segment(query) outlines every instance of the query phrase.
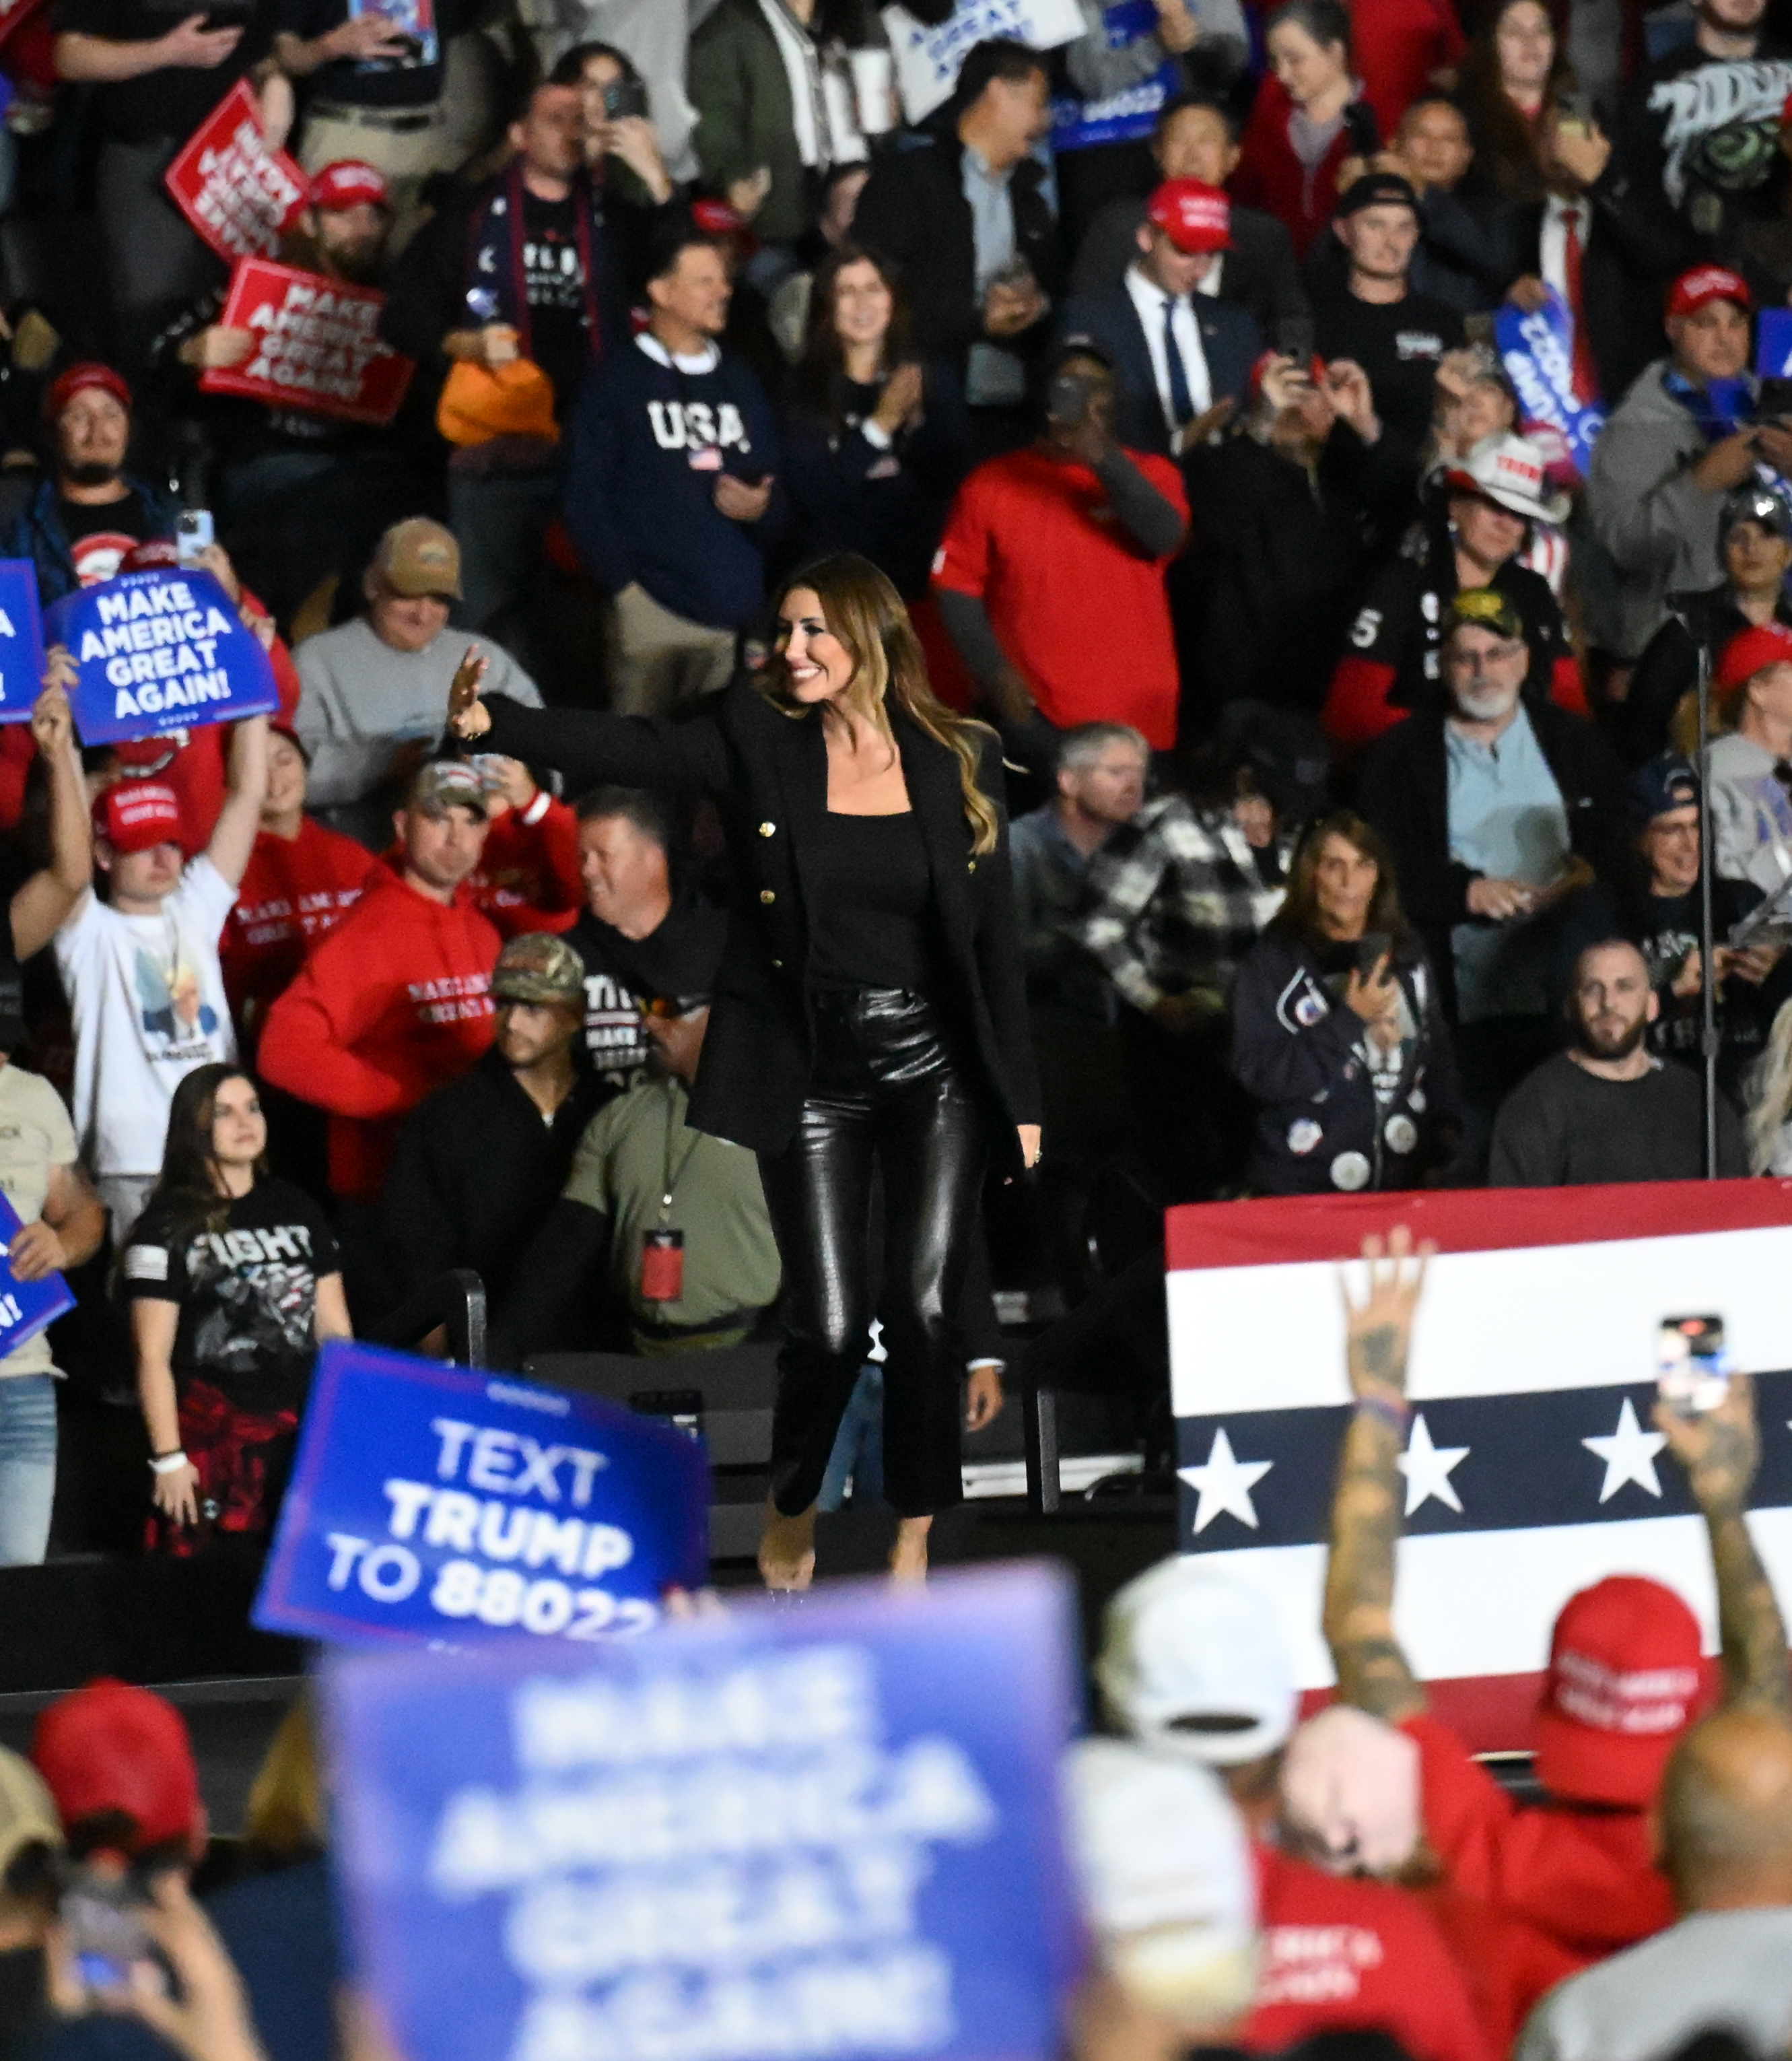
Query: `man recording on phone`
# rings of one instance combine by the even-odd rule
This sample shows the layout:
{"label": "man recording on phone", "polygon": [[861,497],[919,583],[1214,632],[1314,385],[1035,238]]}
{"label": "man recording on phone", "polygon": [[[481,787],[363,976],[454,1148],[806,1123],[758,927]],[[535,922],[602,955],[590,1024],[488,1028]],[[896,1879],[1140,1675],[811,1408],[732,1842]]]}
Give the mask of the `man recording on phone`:
{"label": "man recording on phone", "polygon": [[1010,755],[1047,776],[1055,766],[1058,731],[1093,720],[1131,725],[1158,751],[1175,744],[1178,679],[1164,571],[1188,534],[1188,503],[1178,468],[1168,458],[1124,449],[1114,438],[1118,384],[1107,354],[1086,339],[1070,339],[1050,368],[1043,433],[1030,446],[979,466],[960,488],[935,564],[935,593],[945,624],[997,717]]}

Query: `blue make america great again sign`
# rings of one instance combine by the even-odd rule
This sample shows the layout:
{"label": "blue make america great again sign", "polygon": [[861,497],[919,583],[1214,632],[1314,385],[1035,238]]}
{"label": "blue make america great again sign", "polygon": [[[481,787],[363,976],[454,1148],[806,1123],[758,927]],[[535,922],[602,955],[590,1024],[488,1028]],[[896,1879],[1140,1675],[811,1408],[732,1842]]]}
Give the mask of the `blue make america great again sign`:
{"label": "blue make america great again sign", "polygon": [[213,574],[196,568],[150,570],[126,574],[65,597],[45,613],[46,642],[66,646],[79,673],[70,699],[82,742],[87,745],[114,742],[274,712],[279,699],[268,656]]}

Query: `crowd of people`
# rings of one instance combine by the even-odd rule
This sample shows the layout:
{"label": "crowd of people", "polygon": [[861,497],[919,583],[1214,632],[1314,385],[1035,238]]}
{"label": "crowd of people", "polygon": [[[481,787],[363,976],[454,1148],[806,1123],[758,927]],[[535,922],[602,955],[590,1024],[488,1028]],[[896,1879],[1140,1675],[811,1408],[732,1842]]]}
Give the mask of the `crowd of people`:
{"label": "crowd of people", "polygon": [[[1100,1356],[1102,1323],[1159,1294],[1149,1223],[1165,1205],[1216,1198],[1696,1177],[1792,1167],[1792,410],[1774,321],[1792,292],[1792,66],[1766,0],[1699,0],[1690,17],[1541,6],[1154,0],[1154,21],[1084,0],[1082,34],[1054,50],[965,34],[942,101],[922,108],[874,10],[820,0],[594,0],[581,10],[433,14],[421,36],[343,0],[271,0],[168,27],[128,0],[54,0],[0,49],[9,75],[0,553],[30,564],[44,605],[127,572],[201,566],[268,653],[274,714],[82,750],[58,647],[31,721],[0,726],[0,813],[14,889],[0,1028],[22,1140],[6,1174],[17,1273],[74,1271],[78,1311],[0,1367],[0,1561],[41,1559],[53,1525],[58,1370],[144,1423],[143,1540],[176,1554],[266,1537],[321,1338],[378,1331],[451,1268],[482,1277],[501,1363],[554,1351],[692,1351],[780,1335],[788,1374],[774,1505],[812,1503],[842,1415],[884,1389],[884,1493],[917,1524],[957,1493],[957,1430],[1001,1407],[991,1282],[1026,1292],[1042,1365]],[[376,295],[378,335],[410,373],[387,412],[214,390],[258,345],[230,314],[231,273],[166,176],[185,142],[239,84],[301,180],[275,254],[323,287]],[[818,761],[738,715],[742,691],[829,736],[825,807],[798,798]],[[938,1105],[911,1125],[882,1102],[911,1031],[940,1062]],[[1555,324],[1561,403],[1547,421],[1513,353],[1516,318]],[[869,1069],[853,1123],[816,1113],[830,1041]],[[964,806],[951,835],[904,728],[958,759]],[[70,221],[98,226],[78,265],[24,232]],[[926,1025],[840,999],[925,995]],[[888,1378],[867,1355],[871,1318],[899,1345]]]}
{"label": "crowd of people", "polygon": [[[1642,1576],[1610,1576],[1571,1596],[1558,1616],[1534,1720],[1535,1795],[1509,1793],[1430,1707],[1394,1630],[1410,1343],[1426,1259],[1400,1228],[1365,1243],[1363,1270],[1343,1269],[1349,1411],[1326,1543],[1323,1623],[1337,1689],[1323,1708],[1302,1710],[1289,1624],[1230,1567],[1200,1555],[1165,1559],[1122,1587],[1107,1604],[1090,1686],[1094,1731],[1067,1750],[1062,1826],[1087,1951],[1058,2051],[1083,2061],[1166,2061],[1187,2052],[1382,2061],[1719,2061],[1781,2053],[1792,2018],[1792,1690],[1785,1625],[1744,1515],[1762,1455],[1752,1384],[1743,1376],[1702,1417],[1658,1411],[1658,1434],[1698,1511],[1715,1591],[1722,1657],[1707,1669],[1694,1612],[1675,1588]],[[214,1839],[182,1715],[150,1690],[101,1679],[54,1700],[37,1719],[29,1759],[0,1751],[0,2055],[20,2061],[380,2061],[399,2051],[343,1912],[334,1853],[351,1739],[319,1729],[307,1694],[291,1706],[250,1788],[242,1835]],[[224,1168],[246,1165],[246,1083],[214,1068],[202,1090],[235,1125]],[[570,1787],[537,1806],[542,1835],[586,1803]],[[802,1837],[826,1843],[831,1797],[807,1803]],[[950,1943],[957,1913],[931,1920]]]}

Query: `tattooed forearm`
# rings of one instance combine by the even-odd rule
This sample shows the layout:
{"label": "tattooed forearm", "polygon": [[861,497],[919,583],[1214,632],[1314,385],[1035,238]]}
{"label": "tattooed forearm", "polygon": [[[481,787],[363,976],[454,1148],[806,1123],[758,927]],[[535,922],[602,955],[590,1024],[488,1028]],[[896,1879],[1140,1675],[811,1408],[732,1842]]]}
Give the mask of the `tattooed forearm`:
{"label": "tattooed forearm", "polygon": [[1726,1703],[1753,1703],[1792,1717],[1792,1674],[1789,1674],[1786,1633],[1771,1583],[1757,1553],[1742,1512],[1733,1511],[1708,1518],[1717,1589]]}
{"label": "tattooed forearm", "polygon": [[1404,1352],[1399,1331],[1390,1323],[1371,1328],[1351,1341],[1351,1356],[1354,1370],[1391,1387],[1403,1387]]}
{"label": "tattooed forearm", "polygon": [[1325,1603],[1325,1628],[1338,1675],[1339,1699],[1387,1719],[1395,1720],[1424,1708],[1424,1696],[1394,1635],[1392,1624],[1395,1548],[1400,1527],[1399,1436],[1391,1424],[1366,1411],[1355,1412],[1346,1433],[1334,1501]]}

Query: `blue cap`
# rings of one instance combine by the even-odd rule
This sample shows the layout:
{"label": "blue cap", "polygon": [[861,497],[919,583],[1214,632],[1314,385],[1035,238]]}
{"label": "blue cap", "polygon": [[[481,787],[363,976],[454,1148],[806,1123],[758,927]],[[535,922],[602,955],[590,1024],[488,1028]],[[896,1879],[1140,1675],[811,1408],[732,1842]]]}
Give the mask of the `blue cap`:
{"label": "blue cap", "polygon": [[1641,826],[1677,809],[1698,805],[1701,788],[1697,772],[1689,760],[1674,753],[1663,753],[1634,773],[1626,788],[1626,805],[1634,821]]}

